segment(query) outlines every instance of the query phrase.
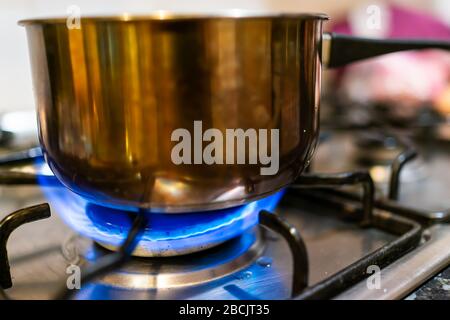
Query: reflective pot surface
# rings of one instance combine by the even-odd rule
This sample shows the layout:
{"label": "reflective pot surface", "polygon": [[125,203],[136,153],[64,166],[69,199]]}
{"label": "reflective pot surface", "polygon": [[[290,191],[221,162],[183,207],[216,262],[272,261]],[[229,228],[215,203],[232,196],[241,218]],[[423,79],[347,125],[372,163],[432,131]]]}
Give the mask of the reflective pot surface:
{"label": "reflective pot surface", "polygon": [[[322,25],[326,15],[284,15],[252,17],[187,17],[81,18],[80,28],[68,28],[64,19],[30,20],[24,22],[28,36],[38,114],[40,141],[48,164],[59,180],[70,189],[102,205],[126,208],[146,208],[158,212],[182,212],[225,208],[251,201],[274,192],[295,180],[307,164],[313,152],[317,138],[320,94]],[[201,121],[202,133],[213,127],[225,137],[227,129],[269,129],[279,129],[279,163],[276,172],[266,175],[261,174],[262,163],[250,163],[249,154],[254,146],[248,142],[245,163],[237,164],[238,149],[234,154],[234,163],[208,163],[191,158],[191,163],[175,164],[172,156],[173,148],[180,142],[173,139],[173,131],[182,127],[191,134],[193,145],[204,150],[210,142],[196,140],[193,121]],[[215,155],[226,159],[230,151],[224,142]],[[271,142],[265,145],[266,153],[271,154]]]}

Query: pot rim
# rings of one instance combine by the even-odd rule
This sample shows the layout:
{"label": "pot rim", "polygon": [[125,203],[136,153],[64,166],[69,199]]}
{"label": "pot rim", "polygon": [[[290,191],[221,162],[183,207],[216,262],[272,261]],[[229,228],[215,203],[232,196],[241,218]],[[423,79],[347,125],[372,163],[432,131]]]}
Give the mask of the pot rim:
{"label": "pot rim", "polygon": [[[123,22],[146,21],[171,21],[194,20],[219,20],[224,19],[228,20],[255,19],[265,19],[284,18],[293,19],[297,18],[306,19],[314,19],[329,20],[329,16],[325,13],[301,12],[296,13],[288,12],[268,12],[260,11],[238,10],[225,10],[212,13],[180,13],[169,11],[160,10],[144,14],[134,14],[124,13],[116,15],[96,15],[80,16],[80,22]],[[25,26],[35,24],[54,24],[65,23],[70,16],[64,17],[49,17],[22,19],[18,21],[18,25]]]}

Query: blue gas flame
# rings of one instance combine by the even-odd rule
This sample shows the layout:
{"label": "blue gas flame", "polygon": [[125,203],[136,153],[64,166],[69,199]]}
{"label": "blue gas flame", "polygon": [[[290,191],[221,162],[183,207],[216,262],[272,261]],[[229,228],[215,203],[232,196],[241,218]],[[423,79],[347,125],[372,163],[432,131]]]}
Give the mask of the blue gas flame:
{"label": "blue gas flame", "polygon": [[216,245],[237,236],[258,223],[258,213],[262,210],[273,211],[283,195],[284,190],[248,204],[232,208],[203,212],[176,214],[137,213],[98,205],[88,201],[79,195],[62,186],[56,187],[45,186],[45,179],[40,179],[42,189],[54,211],[73,229],[82,235],[90,238],[100,243],[115,246],[119,246],[126,237],[132,223],[129,215],[140,214],[146,214],[148,222],[138,246],[148,252],[159,254],[169,251],[174,254],[192,251],[191,248],[201,249]]}

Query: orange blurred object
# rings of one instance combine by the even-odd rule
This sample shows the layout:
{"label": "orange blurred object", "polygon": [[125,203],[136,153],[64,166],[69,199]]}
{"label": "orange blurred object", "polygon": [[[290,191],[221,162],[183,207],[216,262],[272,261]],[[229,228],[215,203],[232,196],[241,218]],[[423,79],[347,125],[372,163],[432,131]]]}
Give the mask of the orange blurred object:
{"label": "orange blurred object", "polygon": [[448,117],[450,117],[450,83],[449,86],[443,91],[441,95],[439,95],[435,101],[436,110],[442,114]]}

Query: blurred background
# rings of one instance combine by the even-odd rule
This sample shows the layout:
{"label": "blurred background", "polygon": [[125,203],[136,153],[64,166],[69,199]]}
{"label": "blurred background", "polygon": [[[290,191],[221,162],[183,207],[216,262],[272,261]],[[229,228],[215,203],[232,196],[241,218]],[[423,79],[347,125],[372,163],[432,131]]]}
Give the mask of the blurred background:
{"label": "blurred background", "polygon": [[[34,108],[25,30],[17,25],[17,20],[24,18],[50,16],[66,16],[72,5],[79,6],[82,15],[115,14],[123,12],[136,13],[143,13],[154,10],[191,11],[212,11],[237,8],[255,10],[300,12],[305,11],[324,12],[330,15],[331,19],[327,26],[328,29],[374,37],[405,37],[412,36],[450,38],[448,28],[450,24],[450,0],[407,0],[377,1],[343,0],[338,1],[324,0],[220,0],[216,1],[202,0],[178,0],[174,1],[150,0],[57,0],[0,0],[0,39],[2,44],[0,52],[0,114],[7,111],[28,110]],[[427,57],[408,54],[399,60],[395,56],[357,65],[347,70],[325,76],[325,89],[332,97],[338,96],[341,103],[355,103],[359,105],[376,104],[387,104],[391,101],[402,100],[401,106],[392,112],[406,115],[426,104],[436,106],[437,110],[450,113],[449,101],[450,89],[448,85],[449,67],[448,55],[441,53],[427,53]],[[373,5],[380,9],[379,13],[381,24],[374,27],[367,24],[367,14],[374,14]],[[381,81],[383,77],[391,81]],[[404,73],[410,68],[410,73]]]}

